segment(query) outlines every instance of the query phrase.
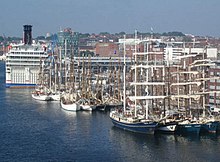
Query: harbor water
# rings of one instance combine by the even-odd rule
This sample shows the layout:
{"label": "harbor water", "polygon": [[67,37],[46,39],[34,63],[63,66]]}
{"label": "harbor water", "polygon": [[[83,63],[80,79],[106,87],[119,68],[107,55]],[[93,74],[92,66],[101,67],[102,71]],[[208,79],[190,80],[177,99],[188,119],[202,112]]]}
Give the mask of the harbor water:
{"label": "harbor water", "polygon": [[5,77],[4,70],[4,62],[0,62],[0,138],[1,142],[0,147],[0,161],[17,161],[21,162],[26,161],[30,162],[39,161],[89,161],[136,162],[148,161],[157,162],[163,161],[176,162],[186,161],[189,162],[215,162],[220,161],[220,135],[216,134],[199,136],[187,136],[185,137],[173,135],[150,135],[138,134],[122,130],[114,127],[109,118],[109,112],[104,112],[98,111],[90,112],[80,111],[75,113],[62,110],[60,106],[59,102],[51,102],[37,101],[31,98],[31,89],[9,89],[5,88],[4,81]]}

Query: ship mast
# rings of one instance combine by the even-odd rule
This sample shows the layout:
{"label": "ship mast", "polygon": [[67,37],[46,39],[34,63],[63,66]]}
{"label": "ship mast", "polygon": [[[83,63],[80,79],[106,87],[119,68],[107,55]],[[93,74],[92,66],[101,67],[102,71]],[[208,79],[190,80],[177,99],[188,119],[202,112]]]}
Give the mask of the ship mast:
{"label": "ship mast", "polygon": [[[135,54],[135,59],[134,63],[135,69],[135,74],[134,81],[136,84],[137,80],[137,67],[136,69],[137,61],[137,55]],[[134,109],[135,113],[135,118],[137,115],[137,111],[136,110],[137,110],[136,106],[137,108],[137,99],[136,101],[137,93],[137,85],[135,84],[135,111]],[[135,53],[138,53],[137,52],[137,30],[135,30]]]}
{"label": "ship mast", "polygon": [[123,87],[124,85],[123,90],[123,107],[125,113],[126,107],[126,63],[125,59],[126,53],[126,47],[125,43],[126,39],[126,35],[124,35],[124,60],[123,75],[124,82]]}
{"label": "ship mast", "polygon": [[[146,119],[148,119],[148,112],[149,100],[145,100],[146,104],[145,115]],[[148,67],[149,59],[149,54],[148,56],[149,52],[148,54],[149,49],[149,45],[147,41],[146,46],[147,44],[146,50],[147,54],[146,59],[147,64],[146,64]],[[149,68],[147,68],[146,71],[146,82],[150,81],[148,80],[149,78]],[[146,87],[145,91],[147,95],[149,95],[148,86],[147,84]]]}

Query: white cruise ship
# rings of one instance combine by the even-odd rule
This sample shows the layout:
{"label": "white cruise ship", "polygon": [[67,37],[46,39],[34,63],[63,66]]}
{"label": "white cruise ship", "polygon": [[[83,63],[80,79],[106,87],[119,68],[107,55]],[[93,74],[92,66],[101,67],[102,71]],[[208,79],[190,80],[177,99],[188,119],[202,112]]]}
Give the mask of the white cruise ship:
{"label": "white cruise ship", "polygon": [[23,43],[19,44],[12,44],[11,43],[9,52],[6,55],[6,87],[9,88],[28,88],[33,87],[37,84],[38,75],[40,67],[40,61],[45,59],[48,55],[45,48],[40,45],[41,44],[32,43],[32,26],[30,25],[24,25],[24,32]]}

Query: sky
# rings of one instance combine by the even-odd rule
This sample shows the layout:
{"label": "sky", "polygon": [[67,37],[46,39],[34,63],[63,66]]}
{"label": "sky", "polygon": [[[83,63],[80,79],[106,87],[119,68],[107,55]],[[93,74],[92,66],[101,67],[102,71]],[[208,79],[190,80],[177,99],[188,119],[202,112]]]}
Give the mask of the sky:
{"label": "sky", "polygon": [[23,25],[27,24],[32,25],[33,37],[41,36],[45,36],[48,32],[53,34],[65,28],[70,27],[74,31],[82,33],[93,33],[108,32],[112,34],[121,32],[132,33],[136,30],[140,32],[151,32],[151,27],[155,33],[159,33],[177,31],[183,32],[185,34],[191,34],[201,36],[207,36],[220,37],[220,0],[0,0],[0,35],[22,37],[23,33]]}

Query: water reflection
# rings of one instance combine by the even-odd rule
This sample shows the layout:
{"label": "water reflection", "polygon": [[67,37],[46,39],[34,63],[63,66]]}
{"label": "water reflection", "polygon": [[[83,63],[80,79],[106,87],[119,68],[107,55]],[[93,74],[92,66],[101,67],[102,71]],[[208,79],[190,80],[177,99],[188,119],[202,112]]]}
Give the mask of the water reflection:
{"label": "water reflection", "polygon": [[60,107],[61,112],[68,118],[76,118],[77,112],[72,111],[68,111],[63,109]]}
{"label": "water reflection", "polygon": [[80,113],[84,116],[89,116],[89,118],[92,114],[92,111],[80,111]]}
{"label": "water reflection", "polygon": [[156,162],[163,161],[205,161],[220,161],[220,145],[219,147],[220,136],[217,134],[197,136],[193,136],[157,135],[147,135],[134,133],[122,130],[118,128],[114,127],[109,117],[109,112],[100,112],[96,111],[92,112],[81,111],[77,112],[72,112],[61,109],[59,102],[39,102],[31,98],[31,89],[5,89],[0,86],[0,98],[1,102],[0,117],[0,138],[2,139],[0,147],[0,159],[4,161],[33,161],[123,161],[141,161],[152,161]]}
{"label": "water reflection", "polygon": [[[115,127],[110,128],[110,138],[114,143],[117,139],[117,143],[115,147],[121,155],[116,155],[129,161],[132,160],[132,156],[135,156],[135,154],[139,154],[138,161],[148,160],[149,161],[206,161],[203,156],[198,156],[203,152],[208,151],[210,155],[213,152],[217,151],[215,147],[212,146],[218,139],[219,141],[219,135],[197,136],[187,136],[169,135],[165,135],[161,134],[153,135],[138,134],[127,131],[125,131]],[[144,152],[141,156],[139,152]],[[195,149],[199,147],[201,149]],[[211,146],[210,147],[207,148],[207,146]],[[216,159],[216,154],[215,157]]]}

